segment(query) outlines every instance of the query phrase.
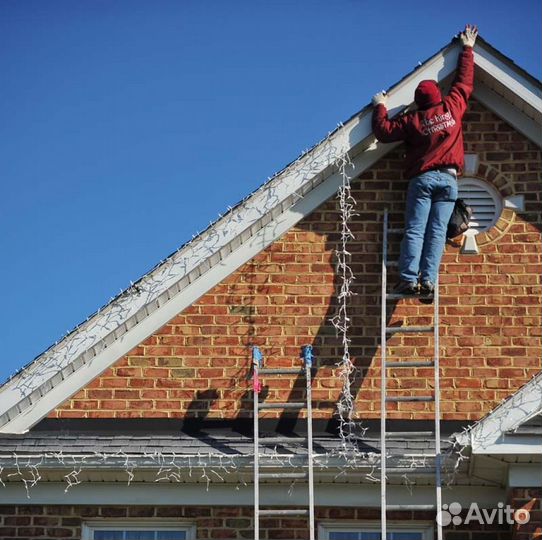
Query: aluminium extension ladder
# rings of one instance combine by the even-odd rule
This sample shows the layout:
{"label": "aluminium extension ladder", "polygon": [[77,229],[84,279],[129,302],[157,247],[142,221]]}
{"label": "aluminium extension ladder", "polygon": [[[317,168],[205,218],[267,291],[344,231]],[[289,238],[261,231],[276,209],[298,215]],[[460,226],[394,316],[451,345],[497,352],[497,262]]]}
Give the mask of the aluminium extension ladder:
{"label": "aluminium extension ladder", "polygon": [[[252,356],[253,360],[254,444],[254,540],[260,540],[260,534],[259,517],[308,516],[309,528],[309,540],[315,540],[314,499],[313,455],[312,412],[311,379],[312,369],[312,346],[303,347],[303,356],[304,366],[300,368],[285,368],[271,369],[263,368],[263,357],[259,347],[253,347]],[[261,473],[259,469],[260,443],[259,418],[259,412],[263,410],[281,409],[286,410],[300,410],[306,408],[307,432],[307,437],[289,437],[285,436],[261,437],[262,444],[281,444],[307,439],[307,472],[298,473],[294,472],[266,473]],[[289,479],[293,480],[302,479],[308,481],[308,508],[290,509],[279,509],[261,510],[259,498],[260,484],[261,479]],[[260,393],[262,386],[260,379],[268,376],[273,377],[279,375],[291,375],[304,376],[306,380],[306,402],[296,402],[268,403],[260,400]]]}
{"label": "aluminium extension ladder", "polygon": [[[412,295],[393,294],[387,292],[387,267],[396,266],[398,262],[388,261],[388,234],[403,233],[403,229],[396,229],[388,228],[388,212],[385,208],[383,224],[383,237],[381,319],[381,470],[381,536],[383,540],[387,538],[387,530],[386,511],[394,509],[434,510],[438,513],[442,507],[441,454],[440,425],[439,333],[439,301],[438,278],[435,284],[433,306],[433,326],[387,327],[387,302],[404,298],[413,298]],[[391,402],[434,402],[435,430],[434,428],[436,506],[401,505],[397,507],[388,505],[386,495],[387,472],[386,463],[387,459],[386,450],[386,404]],[[389,396],[387,392],[387,371],[391,368],[434,367],[434,396]],[[434,338],[434,360],[418,361],[405,360],[391,362],[387,360],[386,352],[386,337],[398,333],[432,333]],[[442,540],[442,524],[437,519],[437,539]],[[428,435],[428,432],[418,432],[418,434]],[[410,434],[415,435],[416,431]]]}

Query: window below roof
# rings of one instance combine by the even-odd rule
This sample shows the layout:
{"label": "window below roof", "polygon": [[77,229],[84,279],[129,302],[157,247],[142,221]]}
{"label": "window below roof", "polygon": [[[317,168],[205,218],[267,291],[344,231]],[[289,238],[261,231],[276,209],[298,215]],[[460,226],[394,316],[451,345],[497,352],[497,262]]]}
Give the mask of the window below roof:
{"label": "window below roof", "polygon": [[104,520],[99,522],[88,522],[83,525],[82,536],[82,540],[195,540],[195,529],[193,525],[189,524],[150,521],[146,522],[129,522],[109,521]]}
{"label": "window below roof", "polygon": [[[381,540],[380,524],[354,524],[330,523],[320,525],[318,540]],[[387,528],[387,540],[432,540],[434,536],[433,526],[429,524],[422,524],[414,525],[411,523],[390,523]]]}

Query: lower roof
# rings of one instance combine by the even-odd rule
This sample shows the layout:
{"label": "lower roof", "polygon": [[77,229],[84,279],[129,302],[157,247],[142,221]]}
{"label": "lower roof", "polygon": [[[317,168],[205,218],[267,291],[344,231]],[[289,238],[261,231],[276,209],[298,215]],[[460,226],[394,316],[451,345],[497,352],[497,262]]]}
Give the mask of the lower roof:
{"label": "lower roof", "polygon": [[[0,457],[15,453],[23,455],[45,453],[83,454],[123,452],[133,454],[141,454],[157,452],[182,455],[195,454],[252,455],[254,450],[252,419],[222,420],[127,419],[48,419],[40,423],[32,430],[24,434],[0,434]],[[387,420],[387,450],[393,453],[404,454],[435,451],[434,422],[429,421]],[[263,453],[277,447],[292,453],[299,453],[306,444],[306,421],[292,418],[290,423],[285,418],[260,420],[260,444]],[[331,453],[340,451],[345,446],[338,434],[338,423],[334,420],[315,420],[312,425],[316,453]],[[351,449],[361,453],[380,453],[380,423],[377,419],[360,422],[359,431],[351,437]],[[444,420],[441,424],[442,444],[449,447],[454,433],[461,429],[464,423]],[[277,437],[285,437],[287,442],[277,441]],[[272,438],[272,443],[266,443],[266,438]]]}

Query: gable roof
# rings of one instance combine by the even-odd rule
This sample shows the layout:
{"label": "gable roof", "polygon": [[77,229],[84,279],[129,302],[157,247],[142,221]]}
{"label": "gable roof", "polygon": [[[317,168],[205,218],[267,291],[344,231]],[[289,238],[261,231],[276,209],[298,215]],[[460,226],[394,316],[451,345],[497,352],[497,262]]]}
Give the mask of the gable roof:
{"label": "gable roof", "polygon": [[483,418],[464,432],[456,436],[457,441],[464,446],[471,446],[473,454],[506,454],[533,453],[542,455],[542,370],[520,389]]}
{"label": "gable roof", "polygon": [[[302,219],[335,194],[342,181],[337,164],[348,155],[347,173],[352,177],[359,175],[399,144],[377,144],[371,130],[371,105],[367,106],[282,170],[193,239],[171,255],[6,382],[0,389],[0,433],[22,433],[29,429],[50,412],[238,268],[268,246]],[[542,134],[538,127],[542,120],[542,85],[535,79],[479,37],[475,46],[476,84],[474,97],[538,145],[542,147]],[[415,88],[421,79],[433,79],[444,82],[454,74],[461,45],[455,39],[388,90],[390,115],[396,114],[411,105]]]}

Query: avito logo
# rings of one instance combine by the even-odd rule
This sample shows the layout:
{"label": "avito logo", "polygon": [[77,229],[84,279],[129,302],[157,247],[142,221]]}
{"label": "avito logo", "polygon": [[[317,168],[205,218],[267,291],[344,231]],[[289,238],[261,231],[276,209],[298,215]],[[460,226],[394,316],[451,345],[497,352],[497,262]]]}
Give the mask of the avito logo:
{"label": "avito logo", "polygon": [[448,526],[452,524],[456,526],[463,524],[475,523],[482,524],[525,524],[529,522],[530,518],[530,512],[526,509],[521,509],[515,510],[511,507],[500,502],[498,503],[497,508],[490,509],[480,508],[477,503],[471,503],[464,520],[460,515],[463,509],[460,503],[454,502],[450,504],[443,504],[442,509],[437,514],[436,521],[444,527]]}

